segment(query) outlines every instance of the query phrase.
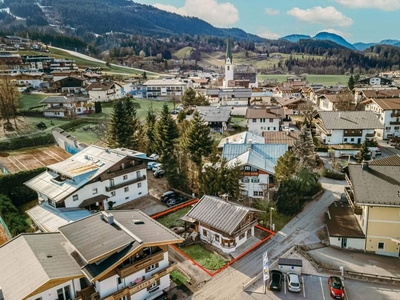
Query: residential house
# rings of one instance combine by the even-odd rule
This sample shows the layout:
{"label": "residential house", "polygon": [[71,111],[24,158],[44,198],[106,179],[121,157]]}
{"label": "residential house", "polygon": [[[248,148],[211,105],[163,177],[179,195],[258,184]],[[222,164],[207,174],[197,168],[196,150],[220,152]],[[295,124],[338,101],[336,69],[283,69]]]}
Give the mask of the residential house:
{"label": "residential house", "polygon": [[188,84],[179,79],[165,78],[160,79],[154,79],[148,80],[142,84],[147,90],[146,94],[147,98],[160,98],[158,99],[175,97],[180,98],[182,97],[187,89]]}
{"label": "residential house", "polygon": [[44,69],[48,71],[48,72],[57,71],[73,71],[73,70],[77,71],[78,69],[77,64],[76,66],[75,60],[69,59],[54,59],[54,58],[44,66]]}
{"label": "residential house", "polygon": [[204,120],[212,130],[222,133],[227,129],[230,123],[231,119],[231,115],[232,107],[230,106],[196,106],[195,110],[196,109]]}
{"label": "residential house", "polygon": [[371,98],[360,103],[365,104],[365,111],[373,111],[383,125],[383,128],[376,131],[376,135],[380,138],[385,139],[396,137],[400,137],[400,97],[396,97],[386,98]]}
{"label": "residential house", "polygon": [[358,82],[357,84],[361,85],[374,86],[378,86],[391,85],[393,81],[392,79],[383,77],[375,76],[367,78],[358,80]]}
{"label": "residential house", "polygon": [[64,96],[49,96],[40,101],[40,103],[46,104],[46,109],[45,107],[43,111],[45,117],[58,117],[60,118],[71,117],[82,114],[89,113],[92,111],[91,99],[86,97]]}
{"label": "residential house", "polygon": [[26,55],[21,56],[23,63],[28,66],[28,69],[41,71],[43,72],[46,67],[46,65],[50,63],[54,58],[51,57],[47,55],[33,55],[35,56],[27,55]]}
{"label": "residential house", "polygon": [[365,235],[350,204],[346,201],[335,201],[329,206],[326,214],[326,218],[325,222],[329,237],[330,246],[336,247],[344,249],[365,250]]}
{"label": "residential house", "polygon": [[246,106],[250,105],[250,101],[252,94],[252,90],[247,88],[219,88],[217,89],[207,89],[205,94],[207,98],[211,104],[227,105],[234,106]]}
{"label": "residential house", "polygon": [[30,72],[28,73],[20,73],[12,74],[11,77],[12,79],[16,80],[18,84],[23,85],[29,85],[35,88],[39,88],[43,81],[44,77],[44,73],[42,72]]}
{"label": "residential house", "polygon": [[349,186],[345,188],[345,193],[365,237],[365,244],[364,251],[381,255],[400,257],[400,176],[400,154],[360,164],[349,164],[346,179]]}
{"label": "residential house", "polygon": [[283,108],[287,109],[291,109],[298,110],[299,105],[300,105],[305,102],[304,101],[302,98],[294,97],[275,97],[273,102],[272,100],[272,104],[277,104]]}
{"label": "residential house", "polygon": [[207,88],[210,83],[210,78],[192,78],[193,86],[195,88]]}
{"label": "residential house", "polygon": [[183,239],[139,210],[100,212],[75,222],[59,227],[60,233],[32,234],[22,234],[0,247],[0,263],[2,267],[0,274],[0,284],[3,297],[8,300],[29,300],[40,299],[44,300],[63,299],[103,299],[150,300],[159,296],[170,287],[170,280],[169,275],[175,268],[175,264],[169,263],[168,245],[181,243]]}
{"label": "residential house", "polygon": [[79,76],[79,73],[75,71],[67,70],[62,71],[56,70],[58,71],[53,71],[48,74],[53,76],[53,81],[57,81],[61,79],[63,79],[70,76]]}
{"label": "residential house", "polygon": [[54,80],[54,86],[56,90],[56,92],[67,93],[80,93],[85,90],[84,89],[85,84],[86,80],[85,78],[75,75],[68,75],[70,76],[56,80]]}
{"label": "residential house", "polygon": [[88,86],[86,87],[86,91],[88,91],[90,97],[96,102],[107,102],[119,99],[123,97],[122,92],[122,86],[119,84],[115,82],[110,81],[108,82],[93,82]]}
{"label": "residential house", "polygon": [[276,110],[269,108],[248,108],[246,112],[246,116],[245,116],[247,123],[248,131],[254,133],[258,135],[262,135],[262,132],[267,131],[280,131],[281,122],[283,118],[283,111]]}
{"label": "residential house", "polygon": [[45,201],[54,208],[85,208],[91,210],[103,210],[118,206],[148,194],[148,190],[146,174],[146,162],[152,160],[143,153],[123,148],[113,149],[109,149],[98,146],[91,145],[65,160],[46,167],[46,171],[26,182],[25,185],[38,193],[39,202]]}
{"label": "residential house", "polygon": [[269,187],[274,185],[275,167],[279,158],[288,150],[288,145],[284,144],[256,144],[250,143],[248,144],[225,144],[223,148],[222,156],[227,162],[227,166],[235,166],[239,164],[244,172],[242,172],[241,187],[242,195],[254,198],[264,198],[265,194]]}
{"label": "residential house", "polygon": [[293,131],[287,130],[285,131],[273,132],[269,132],[267,131],[263,132],[264,143],[267,144],[285,144],[289,147],[287,148],[289,149],[293,148],[294,143],[299,139],[300,131]]}
{"label": "residential house", "polygon": [[324,94],[317,97],[318,107],[320,110],[327,111],[332,111],[336,110],[336,103],[342,101],[341,98],[340,94]]}
{"label": "residential house", "polygon": [[265,142],[264,138],[263,137],[247,131],[246,131],[221,139],[217,147],[221,150],[223,148],[225,144],[264,144]]}
{"label": "residential house", "polygon": [[331,111],[319,111],[319,117],[315,122],[317,133],[319,133],[324,144],[342,144],[346,143],[353,144],[362,144],[367,139],[372,139],[375,135],[375,131],[379,129],[383,129],[383,126],[372,111],[341,111],[337,112]]}
{"label": "residential house", "polygon": [[0,293],[1,299],[10,300],[30,300],[39,299],[43,300],[66,299],[78,299],[77,292],[86,287],[84,277],[80,267],[75,261],[68,251],[65,245],[67,241],[61,233],[24,233],[14,238],[1,246],[0,247],[0,263],[1,267],[0,278]]}
{"label": "residential house", "polygon": [[381,87],[359,88],[354,88],[355,102],[355,103],[359,103],[365,100],[371,99],[382,98],[400,97],[400,91],[397,87],[393,87],[383,86],[385,87]]}
{"label": "residential house", "polygon": [[273,95],[272,91],[268,90],[253,89],[251,95],[251,99],[250,101],[251,105],[270,104],[271,104],[271,100],[273,96]]}
{"label": "residential house", "polygon": [[0,52],[0,65],[4,65],[10,68],[18,68],[22,65],[22,61],[21,57],[18,53],[6,52]]}
{"label": "residential house", "polygon": [[256,213],[261,212],[253,208],[243,206],[215,196],[204,195],[185,216],[180,219],[186,222],[184,223],[189,224],[191,231],[198,233],[201,240],[211,244],[226,253],[234,253],[237,248],[247,243],[252,243],[260,241],[255,236],[255,227],[258,221],[256,217]]}
{"label": "residential house", "polygon": [[313,92],[312,91],[310,95],[310,99],[315,105],[320,106],[319,100],[319,96],[326,95],[334,95],[348,92],[350,90],[346,87],[340,86],[341,85],[335,86],[321,87],[318,85],[311,85]]}

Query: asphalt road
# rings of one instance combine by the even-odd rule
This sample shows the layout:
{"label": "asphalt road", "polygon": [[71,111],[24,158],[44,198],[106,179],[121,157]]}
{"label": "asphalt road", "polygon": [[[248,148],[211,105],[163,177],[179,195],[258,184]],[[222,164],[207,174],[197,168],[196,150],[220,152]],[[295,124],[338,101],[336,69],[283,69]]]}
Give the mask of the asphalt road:
{"label": "asphalt road", "polygon": [[224,299],[228,300],[241,299],[242,290],[242,286],[262,271],[262,255],[267,249],[271,262],[276,259],[295,244],[307,244],[320,242],[316,234],[320,229],[324,227],[323,218],[325,210],[334,200],[339,199],[345,185],[345,181],[336,181],[323,178],[321,182],[326,190],[320,199],[309,203],[300,214],[293,219],[279,232],[270,240],[229,267],[225,270],[214,277],[204,285],[202,289],[193,295],[192,299]]}
{"label": "asphalt road", "polygon": [[374,159],[378,159],[381,157],[386,157],[398,154],[400,154],[400,150],[396,149],[395,147],[388,144],[387,143],[386,141],[379,141],[379,146],[380,144],[382,155],[380,156],[378,156]]}

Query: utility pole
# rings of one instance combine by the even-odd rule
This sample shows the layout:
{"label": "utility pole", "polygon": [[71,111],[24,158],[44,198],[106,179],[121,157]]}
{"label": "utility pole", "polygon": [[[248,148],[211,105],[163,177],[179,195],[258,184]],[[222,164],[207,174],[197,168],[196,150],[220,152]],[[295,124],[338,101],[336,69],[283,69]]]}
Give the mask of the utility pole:
{"label": "utility pole", "polygon": [[268,228],[272,231],[273,230],[272,219],[272,211],[275,210],[273,207],[270,207],[270,226],[269,227],[271,228]]}

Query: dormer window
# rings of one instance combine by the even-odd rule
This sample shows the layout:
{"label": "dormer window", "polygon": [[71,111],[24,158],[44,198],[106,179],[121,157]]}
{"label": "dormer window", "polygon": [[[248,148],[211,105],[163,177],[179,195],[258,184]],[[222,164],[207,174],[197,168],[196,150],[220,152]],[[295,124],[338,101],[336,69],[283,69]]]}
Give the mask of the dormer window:
{"label": "dormer window", "polygon": [[79,199],[78,196],[79,195],[73,195],[73,201],[77,201]]}

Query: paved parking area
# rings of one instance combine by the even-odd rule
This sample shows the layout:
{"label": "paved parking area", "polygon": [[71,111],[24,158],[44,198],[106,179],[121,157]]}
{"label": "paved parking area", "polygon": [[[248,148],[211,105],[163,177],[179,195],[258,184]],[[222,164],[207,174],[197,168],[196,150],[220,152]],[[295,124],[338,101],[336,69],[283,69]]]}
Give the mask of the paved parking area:
{"label": "paved parking area", "polygon": [[[279,299],[284,300],[299,299],[322,300],[332,299],[329,293],[328,282],[328,277],[324,276],[308,275],[301,275],[300,278],[302,289],[301,293],[292,293],[287,290],[286,280],[283,284],[282,291],[276,292],[267,290],[266,294],[263,293],[264,289],[261,285],[255,292],[242,292],[240,299],[246,300],[255,299],[264,300],[268,299],[275,300]],[[346,293],[345,300],[396,300],[400,299],[400,286],[396,286],[376,283],[352,280],[345,280],[344,282]]]}

